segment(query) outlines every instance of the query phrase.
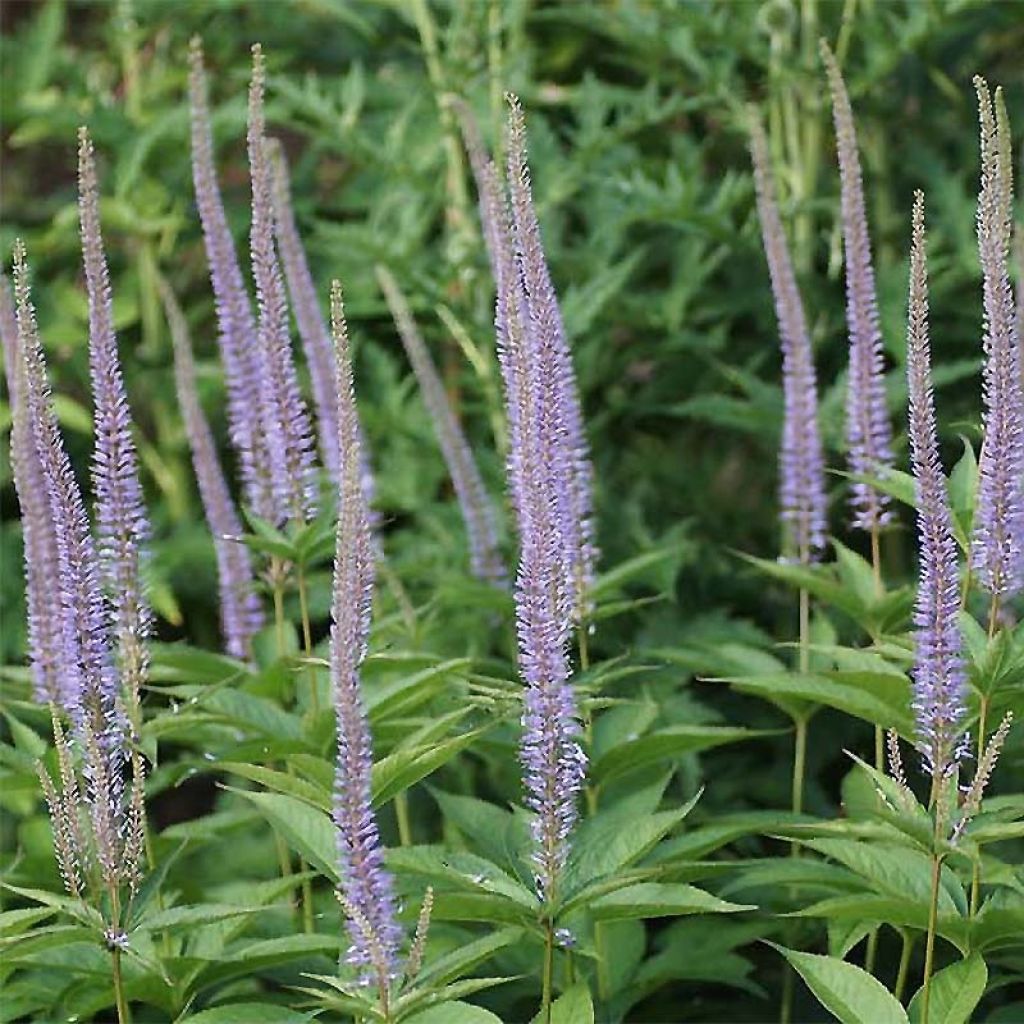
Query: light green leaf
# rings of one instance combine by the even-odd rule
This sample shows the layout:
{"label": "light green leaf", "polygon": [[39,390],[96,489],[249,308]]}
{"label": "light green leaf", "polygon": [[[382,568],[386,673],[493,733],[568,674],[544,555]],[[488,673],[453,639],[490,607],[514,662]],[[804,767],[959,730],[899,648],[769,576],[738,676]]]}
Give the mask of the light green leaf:
{"label": "light green leaf", "polygon": [[318,869],[334,882],[338,880],[335,828],[329,815],[292,796],[276,793],[254,793],[238,791],[239,795],[253,803],[292,848],[310,864]]}
{"label": "light green leaf", "polygon": [[[968,1024],[972,1013],[984,994],[988,979],[987,967],[979,953],[974,954],[947,967],[933,975],[930,986],[928,1024]],[[922,1024],[923,986],[912,999],[908,1009],[911,1024]]]}
{"label": "light green leaf", "polygon": [[239,1024],[243,1021],[247,1024],[303,1024],[311,1019],[311,1015],[297,1012],[284,1007],[263,1002],[259,1003],[250,1002],[227,1004],[208,1009],[181,1019],[181,1024]]}
{"label": "light green leaf", "polygon": [[[551,1005],[550,1024],[594,1024],[594,1009],[589,989],[585,983],[579,982],[564,993]],[[543,1020],[539,1013],[534,1019],[533,1024],[538,1024]]]}
{"label": "light green leaf", "polygon": [[682,884],[642,883],[623,888],[594,900],[589,907],[597,920],[612,920],[638,918],[647,919],[708,913],[725,913],[756,909],[751,905],[744,905],[728,902],[693,886]]}
{"label": "light green leaf", "polygon": [[486,1009],[462,1002],[455,1001],[437,1004],[406,1019],[404,1024],[501,1024],[500,1018]]}
{"label": "light green leaf", "polygon": [[768,943],[784,955],[794,969],[798,972],[821,1003],[827,1009],[843,1024],[908,1024],[907,1014],[892,994],[877,980],[861,968],[834,957],[800,952]]}
{"label": "light green leaf", "polygon": [[596,761],[589,775],[594,784],[601,785],[620,775],[646,765],[727,744],[769,735],[769,732],[735,727],[691,725],[680,725],[668,727],[614,747]]}

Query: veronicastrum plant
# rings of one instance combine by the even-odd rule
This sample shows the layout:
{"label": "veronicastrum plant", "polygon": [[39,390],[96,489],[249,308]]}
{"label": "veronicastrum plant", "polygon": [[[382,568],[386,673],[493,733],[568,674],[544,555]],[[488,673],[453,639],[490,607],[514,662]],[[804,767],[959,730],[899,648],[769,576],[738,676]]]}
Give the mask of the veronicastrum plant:
{"label": "veronicastrum plant", "polygon": [[[20,855],[5,866],[1,939],[10,1019],[448,1021],[721,1019],[705,994],[723,990],[761,1019],[815,1014],[795,975],[841,1021],[967,1021],[981,1003],[1011,1016],[1024,922],[1012,844],[1022,831],[1020,797],[986,794],[997,766],[1013,765],[1024,643],[1017,620],[1023,543],[1020,311],[1011,286],[1012,150],[1003,99],[979,83],[982,183],[976,218],[984,303],[984,433],[945,478],[933,392],[922,199],[913,208],[907,341],[885,348],[857,132],[841,66],[846,43],[823,48],[819,85],[831,93],[840,180],[837,233],[847,287],[846,468],[832,476],[812,292],[799,290],[808,262],[805,211],[786,226],[808,183],[779,160],[776,110],[749,116],[755,199],[782,351],[779,560],[747,559],[760,574],[795,591],[796,643],[729,621],[667,641],[656,629],[635,653],[613,645],[617,619],[656,617],[634,588],[679,564],[667,545],[601,572],[598,549],[602,453],[585,406],[577,321],[550,246],[558,212],[530,178],[523,107],[502,89],[500,4],[492,12],[488,117],[473,92],[452,96],[458,39],[439,39],[434,9],[417,2],[413,16],[443,137],[448,250],[459,271],[443,298],[396,252],[366,256],[382,333],[415,384],[378,397],[365,308],[351,339],[337,282],[328,293],[304,240],[304,195],[291,181],[303,161],[274,105],[297,88],[254,46],[246,129],[247,190],[226,172],[228,138],[240,148],[240,106],[220,108],[209,96],[218,84],[196,39],[185,62],[193,227],[217,322],[185,300],[185,270],[168,257],[153,278],[170,336],[180,440],[190,457],[216,572],[220,649],[175,644],[162,583],[160,501],[150,496],[157,461],[131,387],[135,358],[113,333],[118,314],[100,235],[101,191],[88,134],[80,136],[80,211],[93,407],[92,516],[77,483],[61,393],[50,395],[55,350],[36,325],[24,247],[14,250],[14,292],[0,291],[14,473],[24,537],[30,670],[4,700],[7,803],[27,819],[45,802],[53,822],[19,832]],[[415,425],[416,460],[446,467],[454,500],[397,525],[384,502],[393,437],[372,428],[381,406],[400,401]],[[764,698],[795,724],[788,794],[758,810],[726,811],[733,759],[757,786],[779,728],[743,697]],[[836,817],[815,768],[839,727],[852,750]],[[886,385],[886,351],[907,366],[909,473],[900,471],[899,390]],[[917,519],[919,575],[912,587],[898,573],[901,505]],[[410,543],[445,550],[454,531],[461,561],[442,579]],[[829,537],[830,501],[841,492],[854,532],[848,545]],[[475,324],[462,245],[476,251],[483,312]],[[552,143],[529,116],[539,174]],[[724,688],[679,688],[679,671],[730,684]],[[496,451],[472,427],[478,417],[497,429]],[[456,372],[465,353],[480,395]]]}

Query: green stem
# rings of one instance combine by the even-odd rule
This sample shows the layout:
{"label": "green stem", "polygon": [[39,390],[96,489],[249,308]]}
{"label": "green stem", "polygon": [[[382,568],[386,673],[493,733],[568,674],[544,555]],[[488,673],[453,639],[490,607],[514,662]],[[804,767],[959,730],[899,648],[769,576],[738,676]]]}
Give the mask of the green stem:
{"label": "green stem", "polygon": [[[303,633],[304,651],[307,659],[311,659],[313,655],[313,648],[306,582],[304,568],[298,567],[297,582]],[[319,692],[315,667],[310,663],[309,672],[311,707],[314,715],[318,715],[320,711]]]}
{"label": "green stem", "polygon": [[131,1018],[123,987],[123,982],[121,968],[121,950],[116,948],[112,952],[112,973],[117,1015],[119,1024],[130,1024]]}
{"label": "green stem", "polygon": [[[801,813],[803,809],[803,799],[808,723],[806,717],[799,717],[795,722],[794,762],[792,784],[792,809],[794,813]],[[794,845],[794,855],[799,855],[795,852],[800,848]]]}
{"label": "green stem", "polygon": [[552,1016],[552,997],[554,954],[554,929],[552,920],[547,921],[545,931],[545,949],[543,966],[541,1018],[544,1024],[551,1024]]}
{"label": "green stem", "polygon": [[403,847],[412,845],[412,836],[407,793],[403,791],[396,795],[394,803],[400,843]]}
{"label": "green stem", "polygon": [[938,899],[942,858],[933,855],[931,892],[925,958],[923,986],[921,1024],[928,1024],[931,978],[933,967],[934,950],[937,918]]}
{"label": "green stem", "polygon": [[877,926],[870,933],[868,937],[865,959],[865,971],[870,974],[873,974],[877,951],[880,930]]}
{"label": "green stem", "polygon": [[898,1001],[902,1001],[914,943],[914,938],[909,930],[901,930],[902,946],[894,992],[895,997]]}

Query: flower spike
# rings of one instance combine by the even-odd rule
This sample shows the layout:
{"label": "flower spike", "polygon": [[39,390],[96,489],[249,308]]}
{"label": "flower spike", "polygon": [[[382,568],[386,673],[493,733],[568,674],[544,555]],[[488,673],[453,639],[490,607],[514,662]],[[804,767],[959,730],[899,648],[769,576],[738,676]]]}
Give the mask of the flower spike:
{"label": "flower spike", "polygon": [[338,516],[334,570],[330,656],[338,744],[333,811],[341,870],[340,900],[346,911],[351,945],[347,960],[374,979],[383,993],[398,974],[399,927],[396,921],[392,877],[383,865],[384,853],[371,800],[372,742],[360,687],[360,666],[367,651],[374,584],[374,548],[368,511],[361,483],[360,439],[349,344],[340,284],[334,281],[331,294],[331,324],[336,356],[337,415],[340,458]]}
{"label": "flower spike", "polygon": [[981,186],[977,216],[977,234],[983,281],[985,333],[984,398],[984,439],[980,455],[976,517],[971,557],[978,578],[995,602],[1010,598],[1024,586],[1024,388],[1021,381],[1021,356],[1009,267],[1012,226],[1012,174],[1009,130],[1001,90],[996,90],[995,103],[984,80],[975,78],[981,127]]}
{"label": "flower spike", "polygon": [[958,616],[960,606],[957,555],[946,485],[939,457],[936,416],[931,382],[927,274],[923,193],[917,192],[914,199],[910,275],[907,347],[907,366],[909,397],[909,436],[916,491],[918,530],[920,542],[918,589],[914,614],[916,637],[912,706],[916,716],[918,744],[928,773],[935,779],[944,779],[952,773],[967,749],[964,730],[966,681]]}
{"label": "flower spike", "polygon": [[252,216],[250,246],[253,276],[257,290],[258,334],[262,373],[261,410],[268,443],[274,505],[274,519],[279,525],[289,521],[308,521],[314,515],[317,493],[312,432],[307,409],[300,391],[291,350],[286,295],[274,241],[274,206],[272,173],[266,145],[264,111],[264,59],[259,43],[252,47],[253,64],[249,93],[249,118],[247,140],[252,190]]}
{"label": "flower spike", "polygon": [[780,457],[780,503],[786,546],[802,564],[817,561],[825,545],[827,521],[823,450],[817,418],[817,388],[812,349],[805,316],[776,200],[766,135],[757,114],[752,112],[750,122],[751,148],[757,204],[764,247],[770,274],[783,356],[784,423]]}
{"label": "flower spike", "polygon": [[378,266],[377,275],[409,360],[413,368],[445,458],[463,517],[469,539],[473,575],[482,580],[500,585],[505,580],[505,571],[500,554],[493,506],[466,437],[451,407],[442,382],[427,348],[409,309],[405,298],[390,272],[382,266]]}
{"label": "flower spike", "polygon": [[237,457],[245,503],[252,512],[266,520],[274,518],[270,458],[265,432],[260,423],[262,367],[257,342],[257,329],[226,215],[215,169],[207,83],[200,40],[196,37],[191,41],[189,87],[191,127],[192,168],[195,196],[201,222],[217,312],[218,342],[226,378],[228,423],[231,442]]}
{"label": "flower spike", "polygon": [[161,277],[159,284],[173,345],[176,390],[192,455],[192,460],[201,498],[214,543],[219,579],[221,628],[228,652],[237,658],[249,658],[253,637],[263,625],[263,613],[255,588],[252,561],[247,548],[241,542],[242,526],[222,470],[209,424],[201,407],[196,389],[195,368],[187,324],[183,313],[167,282]]}
{"label": "flower spike", "polygon": [[136,727],[141,689],[148,672],[147,638],[151,629],[151,614],[142,583],[142,563],[150,529],[144,505],[131,419],[114,330],[112,297],[100,226],[99,195],[93,147],[86,127],[79,130],[79,205],[82,251],[89,306],[89,347],[94,406],[95,443],[92,476],[96,512],[98,571],[111,608],[111,627],[116,646],[120,675]]}
{"label": "flower spike", "polygon": [[0,333],[12,415],[10,455],[14,482],[20,507],[23,540],[29,653],[31,659],[35,697],[42,703],[51,702],[67,710],[65,680],[60,670],[61,625],[59,616],[53,614],[51,592],[54,580],[58,579],[57,541],[50,510],[45,476],[32,428],[28,406],[26,369],[20,344],[13,298],[7,277],[0,279]]}
{"label": "flower spike", "polygon": [[[849,376],[846,407],[846,436],[850,471],[856,476],[883,476],[893,465],[891,425],[886,405],[883,349],[857,139],[850,100],[837,62],[826,42],[821,40],[821,51],[831,89],[838,159],[841,179],[841,204],[846,272],[846,304],[849,339]],[[885,524],[890,519],[888,495],[862,480],[855,480],[850,491],[854,526],[869,531]]]}

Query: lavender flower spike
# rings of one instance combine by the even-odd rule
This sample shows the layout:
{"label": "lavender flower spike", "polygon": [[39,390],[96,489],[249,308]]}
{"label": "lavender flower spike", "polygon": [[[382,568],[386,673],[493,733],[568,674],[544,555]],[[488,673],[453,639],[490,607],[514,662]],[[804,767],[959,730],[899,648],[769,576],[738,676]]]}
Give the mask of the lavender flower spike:
{"label": "lavender flower spike", "polygon": [[253,274],[257,292],[259,346],[263,373],[261,405],[268,442],[273,489],[275,521],[280,524],[290,520],[307,521],[314,515],[317,489],[311,424],[299,387],[290,344],[287,301],[274,241],[273,181],[266,144],[264,117],[264,62],[261,47],[256,43],[252,48],[253,68],[249,92],[249,119],[247,141],[252,189],[252,217],[250,243]]}
{"label": "lavender flower spike", "polygon": [[374,581],[374,549],[367,506],[361,484],[360,434],[354,392],[351,358],[340,284],[334,281],[331,294],[331,326],[336,352],[337,417],[341,458],[339,482],[339,514],[335,555],[330,653],[338,742],[333,819],[336,827],[341,874],[341,894],[347,913],[351,945],[347,960],[375,980],[385,1001],[390,981],[397,976],[400,930],[397,924],[392,879],[383,864],[383,850],[371,802],[372,740],[361,694],[359,669],[367,651]]}
{"label": "lavender flower spike", "polygon": [[571,609],[565,598],[564,539],[559,530],[545,425],[554,397],[540,385],[545,366],[519,358],[526,352],[521,285],[516,277],[506,277],[499,307],[514,313],[506,319],[508,353],[518,364],[515,378],[506,381],[510,417],[519,423],[518,452],[511,467],[518,475],[521,552],[514,592],[520,673],[526,685],[520,757],[523,765],[527,807],[532,811],[533,863],[538,894],[549,903],[555,900],[559,876],[568,856],[570,835],[577,819],[577,801],[585,777],[586,758],[578,742],[579,726],[575,699],[569,679],[567,648]]}
{"label": "lavender flower spike", "polygon": [[260,422],[261,366],[257,344],[257,328],[225,212],[214,164],[212,131],[201,42],[193,37],[190,50],[190,103],[193,183],[202,227],[217,311],[219,346],[226,376],[228,421],[231,441],[237,456],[245,503],[259,517],[269,520],[273,518],[270,459],[266,436]]}
{"label": "lavender flower spike", "polygon": [[268,140],[274,183],[274,205],[277,242],[309,371],[317,413],[319,445],[323,463],[333,481],[337,481],[340,462],[336,409],[334,359],[332,342],[320,308],[315,285],[296,222],[291,200],[291,189],[285,156],[278,140]]}
{"label": "lavender flower spike", "polygon": [[89,347],[94,406],[95,443],[92,472],[98,542],[98,568],[110,607],[122,683],[128,695],[133,715],[137,716],[141,689],[148,671],[147,639],[151,626],[151,613],[144,593],[141,575],[142,550],[150,531],[144,506],[131,420],[114,331],[112,298],[100,227],[99,198],[93,147],[86,128],[79,129],[79,207],[83,260],[89,304]]}
{"label": "lavender flower spike", "polygon": [[758,210],[764,247],[770,273],[783,357],[784,424],[780,455],[780,503],[786,546],[802,564],[816,561],[825,546],[827,521],[823,450],[817,421],[817,391],[812,349],[805,316],[776,200],[767,140],[759,118],[753,112],[750,121],[752,158]]}
{"label": "lavender flower spike", "polygon": [[584,428],[579,394],[561,314],[545,256],[533,198],[527,156],[525,124],[522,109],[515,95],[508,95],[508,183],[516,257],[521,278],[520,304],[525,316],[523,337],[531,356],[542,369],[538,384],[550,392],[546,431],[553,484],[557,527],[562,537],[568,593],[573,616],[578,619],[586,612],[586,590],[592,585],[596,555],[592,502],[593,474]]}
{"label": "lavender flower spike", "polygon": [[165,280],[161,277],[159,284],[174,348],[176,390],[192,455],[192,460],[202,502],[213,539],[219,578],[221,627],[228,652],[238,658],[249,658],[252,638],[263,625],[263,614],[258,596],[255,591],[252,562],[247,548],[238,540],[243,530],[219,461],[215,443],[196,390],[195,369],[187,323],[175,297]]}
{"label": "lavender flower spike", "polygon": [[78,722],[87,710],[99,708],[112,726],[118,694],[108,643],[108,620],[98,576],[97,561],[85,505],[62,441],[52,403],[43,352],[30,294],[25,249],[19,240],[14,249],[14,276],[19,344],[25,369],[25,390],[28,418],[44,475],[51,519],[57,543],[60,632],[60,668],[64,682],[65,699]]}
{"label": "lavender flower spike", "polygon": [[31,660],[35,697],[41,702],[51,702],[67,710],[59,659],[61,640],[60,618],[51,613],[51,588],[58,577],[57,560],[57,542],[50,513],[46,482],[29,419],[26,372],[18,336],[18,329],[12,295],[7,277],[0,277],[0,336],[12,415],[11,438],[11,464],[21,512],[25,570],[29,652]]}
{"label": "lavender flower spike", "polygon": [[481,580],[499,584],[505,580],[505,570],[500,555],[493,507],[466,437],[450,405],[442,382],[401,291],[390,272],[382,266],[377,266],[377,276],[409,360],[415,372],[423,398],[432,419],[456,492],[469,539],[472,571]]}
{"label": "lavender flower spike", "polygon": [[49,387],[42,347],[30,294],[24,245],[15,242],[14,273],[19,345],[24,363],[28,418],[42,468],[57,547],[57,574],[58,606],[55,611],[61,643],[58,650],[59,668],[64,684],[64,705],[69,709],[83,754],[87,786],[86,797],[102,873],[112,878],[119,869],[115,849],[124,824],[124,726],[118,683],[109,646],[108,617],[100,583],[96,556],[85,506],[59,431]]}
{"label": "lavender flower spike", "polygon": [[1012,229],[1012,166],[1009,130],[1000,90],[996,90],[995,105],[984,80],[975,77],[981,127],[981,186],[977,216],[978,245],[982,270],[985,326],[983,387],[985,433],[979,461],[979,481],[971,562],[983,587],[992,595],[994,606],[1024,588],[1024,400],[1014,299],[1009,278],[1009,258]]}
{"label": "lavender flower spike", "polygon": [[920,540],[919,582],[914,614],[916,637],[912,706],[916,716],[918,745],[928,772],[935,779],[945,778],[954,770],[965,751],[966,741],[963,724],[965,713],[966,677],[962,654],[962,638],[958,624],[959,600],[957,554],[945,479],[939,458],[936,417],[931,383],[927,277],[923,193],[917,192],[914,200],[908,313],[907,366],[909,394],[909,435],[912,466],[916,484],[918,531]]}
{"label": "lavender flower spike", "polygon": [[[837,62],[827,44],[822,39],[821,51],[830,84],[841,181],[841,204],[846,270],[846,303],[849,338],[849,377],[846,407],[846,435],[849,471],[858,476],[880,476],[893,466],[891,425],[886,405],[883,350],[857,140],[850,100]],[[862,480],[855,480],[850,491],[854,526],[870,532],[889,521],[889,497]]]}

